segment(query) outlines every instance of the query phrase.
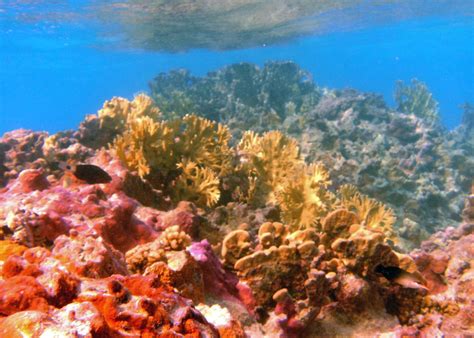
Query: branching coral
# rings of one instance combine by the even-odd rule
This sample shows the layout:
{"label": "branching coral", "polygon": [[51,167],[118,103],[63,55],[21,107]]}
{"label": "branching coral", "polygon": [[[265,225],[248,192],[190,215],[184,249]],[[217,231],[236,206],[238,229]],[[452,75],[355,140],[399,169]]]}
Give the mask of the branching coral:
{"label": "branching coral", "polygon": [[386,207],[385,205],[377,201],[359,193],[355,187],[349,185],[345,185],[340,188],[339,192],[341,205],[348,210],[354,212],[360,222],[366,227],[376,231],[381,231],[388,237],[394,238],[393,233],[392,226],[395,222],[396,219],[391,209]]}
{"label": "branching coral", "polygon": [[[406,248],[423,239],[426,233],[454,224],[460,220],[458,211],[462,208],[462,195],[454,192],[468,191],[472,175],[471,155],[472,147],[469,136],[471,109],[467,107],[463,127],[449,134],[436,123],[437,105],[427,88],[419,81],[400,83],[397,92],[399,110],[389,108],[381,96],[350,90],[320,89],[313,85],[310,75],[289,62],[270,62],[262,68],[249,64],[237,64],[225,67],[202,77],[193,76],[185,70],[162,73],[150,83],[152,96],[162,109],[165,116],[181,116],[190,112],[226,124],[238,141],[245,130],[252,130],[260,134],[270,130],[280,130],[300,141],[300,150],[306,161],[321,161],[331,172],[331,179],[335,187],[348,183],[356,184],[362,193],[378,199],[391,208],[398,217],[396,228],[401,228],[403,223],[413,221],[423,230],[416,234],[410,231],[398,232],[407,239],[398,243]],[[235,184],[244,196],[241,201],[248,202],[247,192],[258,191],[262,182],[254,176]],[[261,205],[266,202],[266,198],[255,198],[255,205]]]}
{"label": "branching coral", "polygon": [[250,204],[260,205],[268,202],[272,203],[276,202],[276,195],[282,190],[284,185],[295,171],[295,169],[303,163],[299,155],[299,151],[296,140],[288,137],[277,131],[272,131],[259,136],[252,132],[245,132],[237,148],[238,153],[240,157],[240,169],[248,176],[250,183],[247,199]]}
{"label": "branching coral", "polygon": [[102,109],[98,111],[97,115],[100,121],[100,128],[106,131],[110,131],[117,135],[124,132],[129,122],[141,117],[149,117],[155,120],[159,118],[161,114],[159,109],[154,104],[153,100],[144,94],[138,94],[132,101],[119,97],[115,97],[110,100],[105,102]]}
{"label": "branching coral", "polygon": [[439,118],[438,107],[438,103],[434,99],[426,84],[416,79],[412,79],[411,85],[405,85],[402,81],[398,81],[396,85],[395,96],[395,100],[398,105],[398,110],[407,114],[413,114],[427,119],[433,122],[437,122]]}
{"label": "branching coral", "polygon": [[112,147],[118,157],[131,169],[137,171],[140,176],[144,177],[150,174],[152,169],[158,169],[162,172],[164,176],[170,171],[174,169],[179,160],[178,155],[173,149],[177,130],[165,122],[157,122],[148,117],[140,117],[129,122],[127,130],[121,135],[116,138]]}
{"label": "branching coral", "polygon": [[240,170],[247,174],[249,179],[249,188],[247,201],[252,204],[261,205],[267,203],[277,203],[282,211],[283,220],[295,228],[305,228],[315,224],[319,218],[325,214],[329,205],[334,200],[334,196],[326,189],[331,182],[328,172],[323,165],[316,163],[306,165],[300,156],[296,140],[288,137],[277,131],[272,131],[259,136],[252,132],[245,132],[237,148],[241,163]]}
{"label": "branching coral", "polygon": [[[136,110],[128,109],[126,116],[126,129],[113,141],[112,148],[118,157],[132,170],[137,171],[142,178],[148,178],[158,187],[169,185],[170,181],[175,181],[176,189],[170,189],[170,193],[175,200],[188,199],[201,206],[213,206],[219,199],[219,187],[220,179],[232,171],[231,163],[232,153],[229,144],[230,134],[227,128],[222,125],[194,115],[187,115],[181,118],[170,121],[157,121],[159,111],[146,105],[139,105]],[[139,96],[136,101],[150,103],[150,99],[145,96]],[[104,113],[107,118],[111,116],[116,119],[117,114]],[[118,122],[123,121],[123,114],[118,117]]]}
{"label": "branching coral", "polygon": [[178,168],[182,171],[176,181],[176,185],[174,189],[174,199],[176,203],[182,200],[193,202],[197,205],[204,206],[211,206],[218,202],[220,196],[219,183],[219,179],[211,169],[206,167],[202,168],[193,162],[187,162],[183,163],[179,163]]}
{"label": "branching coral", "polygon": [[182,119],[179,125],[179,132],[178,139],[175,140],[176,144],[176,150],[182,160],[188,160],[196,162],[201,166],[207,167],[214,171],[219,176],[226,176],[231,170],[230,164],[232,156],[231,150],[229,146],[230,134],[228,128],[223,125],[195,115],[185,115]]}
{"label": "branching coral", "polygon": [[313,163],[314,164],[301,166],[299,171],[298,169],[293,178],[288,180],[276,197],[282,210],[282,214],[284,221],[290,224],[295,228],[306,228],[316,224],[319,218],[323,216],[327,211],[329,206],[333,203],[334,197],[326,188],[330,183],[329,174],[322,165]]}

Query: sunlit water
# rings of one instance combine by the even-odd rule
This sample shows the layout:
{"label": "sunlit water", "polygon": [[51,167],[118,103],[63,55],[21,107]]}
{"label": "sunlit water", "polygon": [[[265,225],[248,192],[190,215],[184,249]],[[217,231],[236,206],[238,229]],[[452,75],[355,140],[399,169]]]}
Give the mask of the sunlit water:
{"label": "sunlit water", "polygon": [[232,1],[136,1],[76,1],[65,4],[61,1],[0,1],[0,132],[20,127],[53,131],[76,127],[86,114],[94,113],[106,99],[118,95],[130,98],[137,92],[149,90],[147,84],[157,73],[176,68],[187,68],[199,75],[231,63],[246,61],[261,64],[269,60],[293,60],[312,73],[317,85],[337,88],[349,87],[383,94],[389,104],[393,104],[393,91],[395,80],[417,78],[427,83],[435,98],[439,101],[442,120],[451,129],[459,123],[461,112],[458,105],[474,101],[474,26],[473,21],[474,1],[402,1],[376,0],[370,1],[283,1],[244,0]]}

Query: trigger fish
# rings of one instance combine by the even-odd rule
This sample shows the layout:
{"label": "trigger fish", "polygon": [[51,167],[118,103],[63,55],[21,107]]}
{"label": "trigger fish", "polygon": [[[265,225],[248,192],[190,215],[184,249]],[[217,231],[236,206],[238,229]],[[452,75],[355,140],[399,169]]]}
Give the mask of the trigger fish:
{"label": "trigger fish", "polygon": [[78,179],[84,181],[89,184],[109,183],[112,179],[108,173],[98,166],[90,164],[74,164],[76,165],[65,164],[63,168],[70,172]]}
{"label": "trigger fish", "polygon": [[423,285],[423,281],[419,277],[412,273],[410,273],[398,267],[392,266],[388,266],[378,265],[374,271],[384,276],[388,280],[393,283],[400,285],[407,288],[416,289],[422,289],[428,291],[430,291]]}

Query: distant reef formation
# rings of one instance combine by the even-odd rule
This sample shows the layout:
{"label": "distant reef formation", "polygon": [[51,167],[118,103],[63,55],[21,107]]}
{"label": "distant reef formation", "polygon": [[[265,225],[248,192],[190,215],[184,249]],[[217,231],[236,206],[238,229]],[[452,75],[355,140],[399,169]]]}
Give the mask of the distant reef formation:
{"label": "distant reef formation", "polygon": [[[339,93],[320,90],[292,63],[268,65],[268,77],[281,91],[273,93],[273,85],[259,91],[253,112],[269,110],[276,122],[304,119],[298,128],[312,138],[294,138],[279,130],[258,133],[235,124],[256,121],[251,113],[246,119],[234,121],[231,106],[226,117],[214,116],[219,122],[181,110],[161,110],[149,96],[140,93],[131,101],[117,96],[106,102],[96,115],[87,116],[77,130],[52,134],[17,129],[3,135],[0,145],[0,336],[123,337],[305,337],[357,335],[384,336],[437,336],[441,334],[466,335],[473,334],[474,256],[474,191],[464,199],[464,207],[458,210],[460,221],[436,233],[410,253],[398,250],[403,243],[395,227],[395,214],[388,204],[369,196],[347,182],[359,184],[363,171],[353,159],[353,172],[315,160],[323,151],[312,146],[322,140],[314,136],[337,131],[342,134],[341,145],[355,133],[346,151],[375,158],[384,143],[400,152],[418,148],[423,137],[443,140],[420,157],[432,165],[443,159],[436,157],[442,147],[460,149],[458,163],[469,160],[461,151],[469,151],[469,142],[464,141],[465,134],[472,132],[472,109],[467,107],[463,126],[449,137],[443,134],[432,114],[390,112],[377,97],[350,92]],[[398,115],[393,130],[372,145],[373,120],[387,128]],[[415,107],[434,107],[425,90]],[[408,137],[408,120],[413,122],[417,140],[405,140],[397,131]],[[186,92],[177,91],[162,105],[168,109],[175,97],[185,98]],[[296,71],[298,82],[288,87],[282,81]],[[337,159],[334,146],[326,145],[328,159]],[[414,163],[421,177],[428,172],[419,161]],[[373,171],[361,189],[376,183],[368,180],[377,176]],[[401,87],[404,98],[413,94],[410,88]],[[462,169],[442,169],[462,177]],[[379,271],[398,271],[398,276],[383,274]],[[261,74],[254,66],[238,65],[245,68]],[[265,120],[252,126],[264,130]],[[106,180],[94,184],[98,174]],[[294,107],[283,112],[275,109],[290,106]],[[413,88],[423,89],[423,85],[415,82]],[[289,90],[295,97],[282,96]],[[203,104],[210,102],[203,92]],[[415,226],[406,230],[418,234]],[[259,102],[269,105],[264,110]]]}
{"label": "distant reef formation", "polygon": [[410,247],[424,239],[431,233],[460,221],[464,195],[469,191],[474,176],[473,107],[465,104],[462,124],[454,131],[447,131],[440,125],[437,104],[426,86],[421,81],[413,80],[411,84],[397,83],[395,94],[398,107],[392,109],[387,106],[381,96],[349,89],[345,90],[333,90],[316,86],[311,75],[292,62],[269,62],[261,68],[252,64],[244,63],[228,66],[202,77],[195,77],[186,70],[178,70],[160,74],[150,83],[152,97],[160,107],[164,116],[171,118],[192,113],[226,124],[234,137],[239,138],[246,129],[260,133],[277,129],[296,139],[306,160],[322,162],[331,173],[332,186],[336,188],[348,183],[353,184],[363,193],[381,201],[394,210],[398,220],[394,227],[401,238],[409,240],[403,245]]}

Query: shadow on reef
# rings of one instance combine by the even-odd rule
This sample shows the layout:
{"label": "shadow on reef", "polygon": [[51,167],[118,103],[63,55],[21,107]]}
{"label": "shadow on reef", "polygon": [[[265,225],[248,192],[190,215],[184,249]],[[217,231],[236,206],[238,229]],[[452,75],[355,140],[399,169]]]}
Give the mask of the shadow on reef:
{"label": "shadow on reef", "polygon": [[450,133],[440,126],[437,104],[425,84],[417,80],[408,85],[398,81],[395,94],[398,109],[389,109],[379,95],[362,93],[354,90],[333,90],[317,87],[312,81],[311,75],[291,62],[269,62],[261,69],[254,65],[245,63],[232,65],[210,73],[204,77],[195,77],[185,70],[178,70],[160,74],[150,83],[152,97],[161,108],[164,116],[172,118],[182,114],[193,113],[226,124],[237,140],[246,129],[260,132],[279,130],[297,139],[303,155],[308,161],[321,161],[330,171],[333,186],[338,187],[346,183],[354,184],[361,192],[381,201],[393,209],[398,219],[395,228],[401,238],[406,240],[404,246],[413,247],[433,232],[460,221],[463,200],[462,196],[469,190],[474,173],[473,115],[471,106],[466,105],[462,125]]}
{"label": "shadow on reef", "polygon": [[[437,233],[408,255],[397,251],[398,236],[394,230],[395,215],[388,206],[368,196],[346,182],[363,174],[352,158],[354,170],[344,177],[339,166],[307,161],[322,155],[319,149],[303,145],[304,159],[297,139],[277,130],[264,132],[245,131],[232,139],[232,128],[196,115],[161,112],[149,96],[141,94],[131,101],[118,97],[106,102],[97,115],[88,116],[78,130],[54,134],[18,130],[7,133],[0,139],[3,187],[0,191],[0,336],[29,335],[131,337],[178,336],[235,337],[347,335],[428,335],[472,333],[473,321],[473,195],[467,199],[463,214],[465,222]],[[421,114],[405,114],[387,109],[379,99],[350,91],[341,93],[320,91],[320,95],[310,92],[306,76],[300,86],[293,87],[303,102],[315,102],[316,110],[309,109],[304,126],[326,123],[326,129],[360,137],[345,145],[343,137],[337,149],[355,149],[347,154],[365,154],[364,160],[376,159],[370,141],[373,120],[389,128],[391,118],[398,118],[403,128],[412,123],[420,133],[418,142],[380,134],[389,150],[417,149],[423,136],[441,138],[430,158],[437,163],[446,159],[432,155],[450,146],[469,150],[469,143],[462,140],[463,133],[471,133],[467,123],[449,137],[433,121],[425,123]],[[110,183],[91,184],[61,169],[61,162],[90,164],[100,168],[110,176]],[[377,273],[379,266],[400,268],[421,282],[426,288],[394,283]],[[368,189],[377,176],[375,170],[362,188]],[[398,182],[395,175],[383,178],[393,185]],[[277,101],[271,107],[287,107],[286,101]],[[461,169],[447,171],[462,179]],[[301,72],[290,63],[282,69]],[[415,160],[420,177],[427,174]],[[391,158],[381,158],[379,174],[386,162]],[[432,102],[423,95],[419,106]],[[338,158],[328,148],[328,159]],[[279,120],[288,115],[278,112]],[[324,110],[325,120],[318,117]],[[317,144],[316,138],[306,144]]]}

